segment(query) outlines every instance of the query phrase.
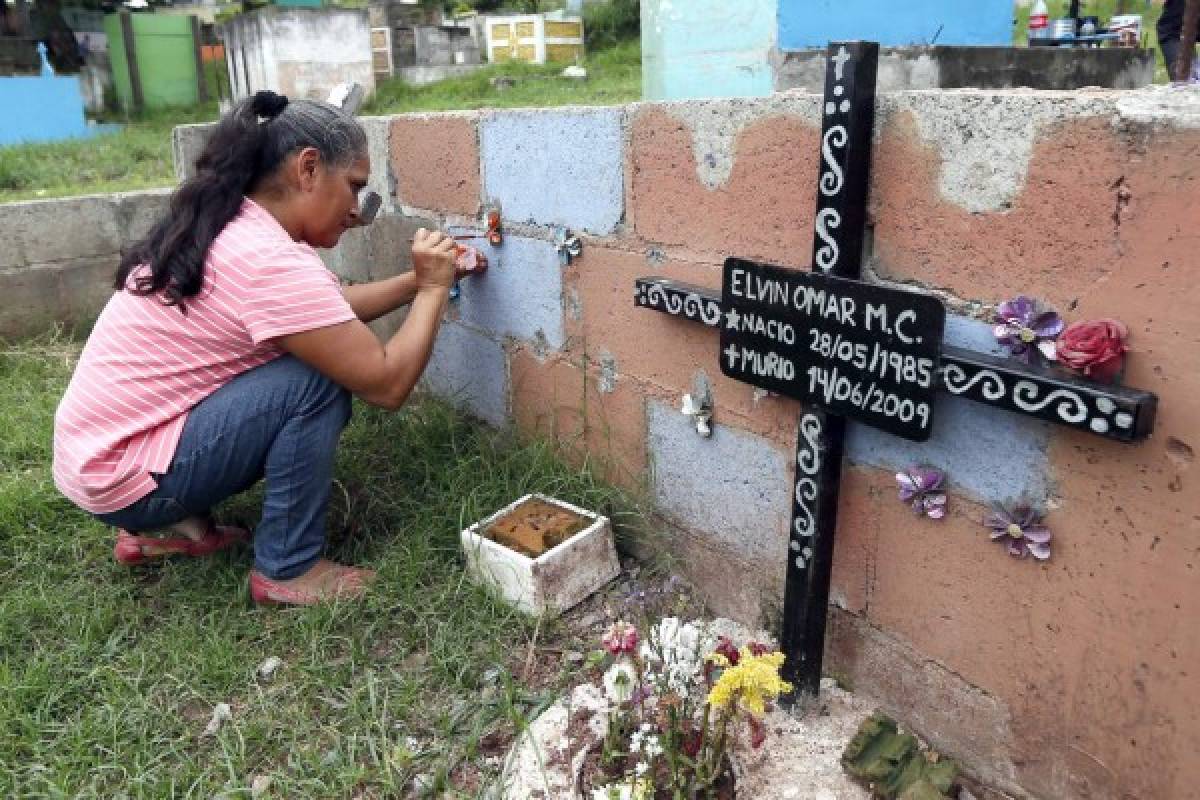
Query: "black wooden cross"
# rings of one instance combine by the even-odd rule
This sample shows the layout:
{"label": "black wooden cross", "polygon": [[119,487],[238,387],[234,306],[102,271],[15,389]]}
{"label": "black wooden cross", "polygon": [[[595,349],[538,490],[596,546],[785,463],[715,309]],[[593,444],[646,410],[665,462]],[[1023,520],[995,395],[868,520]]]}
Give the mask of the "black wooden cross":
{"label": "black wooden cross", "polygon": [[1158,399],[1152,393],[1075,379],[1049,369],[941,345],[945,309],[934,296],[860,283],[879,45],[867,42],[831,43],[828,52],[812,272],[804,272],[730,258],[725,262],[722,293],[653,276],[636,280],[635,304],[698,321],[721,330],[720,366],[726,375],[804,401],[798,431],[781,644],[786,657],[783,675],[800,694],[815,695],[819,688],[847,417],[910,439],[926,440],[933,426],[932,393],[937,390],[1128,443],[1151,433]]}

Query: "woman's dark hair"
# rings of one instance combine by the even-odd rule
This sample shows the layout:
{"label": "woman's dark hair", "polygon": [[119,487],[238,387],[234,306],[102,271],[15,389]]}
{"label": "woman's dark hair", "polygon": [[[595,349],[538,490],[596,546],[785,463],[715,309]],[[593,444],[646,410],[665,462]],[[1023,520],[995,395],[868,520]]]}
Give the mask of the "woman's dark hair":
{"label": "woman's dark hair", "polygon": [[[184,299],[198,293],[203,285],[205,257],[214,239],[237,214],[245,196],[276,172],[283,160],[296,149],[315,147],[328,167],[345,167],[367,154],[366,133],[352,116],[332,105],[306,100],[293,102],[273,92],[262,91],[241,102],[220,120],[195,164],[197,172],[172,194],[167,214],[155,224],[147,236],[123,253],[113,286],[143,296],[161,294],[164,304],[184,307]],[[149,266],[130,281],[130,276],[143,264]]]}

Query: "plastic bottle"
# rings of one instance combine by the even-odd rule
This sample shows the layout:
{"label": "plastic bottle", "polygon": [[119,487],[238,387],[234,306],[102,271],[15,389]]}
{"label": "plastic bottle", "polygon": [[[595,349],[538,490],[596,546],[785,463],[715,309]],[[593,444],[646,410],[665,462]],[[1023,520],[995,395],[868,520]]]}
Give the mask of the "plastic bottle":
{"label": "plastic bottle", "polygon": [[1036,39],[1040,39],[1047,38],[1049,34],[1049,20],[1048,9],[1044,0],[1036,0],[1030,13],[1028,28],[1028,40],[1032,41]]}

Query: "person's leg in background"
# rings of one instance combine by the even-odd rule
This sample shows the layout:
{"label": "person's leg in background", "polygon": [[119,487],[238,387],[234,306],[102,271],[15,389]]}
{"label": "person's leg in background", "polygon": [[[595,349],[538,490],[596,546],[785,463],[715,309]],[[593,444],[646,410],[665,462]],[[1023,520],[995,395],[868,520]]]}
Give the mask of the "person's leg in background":
{"label": "person's leg in background", "polygon": [[1169,80],[1174,81],[1179,80],[1175,75],[1175,69],[1180,49],[1181,41],[1177,38],[1168,38],[1166,39],[1160,39],[1159,43]]}

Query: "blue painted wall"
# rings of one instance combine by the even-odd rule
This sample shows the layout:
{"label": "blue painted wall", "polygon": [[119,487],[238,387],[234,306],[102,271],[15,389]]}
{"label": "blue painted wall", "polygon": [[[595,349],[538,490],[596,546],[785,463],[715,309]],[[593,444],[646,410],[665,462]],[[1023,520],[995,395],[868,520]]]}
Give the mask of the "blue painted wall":
{"label": "blue painted wall", "polygon": [[778,15],[778,0],[642,0],[643,97],[648,100],[682,99],[704,97],[765,96],[773,91],[773,77],[768,56],[775,43]]}
{"label": "blue painted wall", "polygon": [[35,77],[0,77],[0,146],[29,142],[50,141],[91,136],[94,132],[86,123],[83,98],[79,80],[76,76],[55,77],[42,54],[43,74]]}
{"label": "blue painted wall", "polygon": [[[850,423],[846,449],[847,456],[852,463],[899,470],[915,464],[929,464],[944,470],[951,486],[986,504],[1011,504],[1023,499],[1036,505],[1043,505],[1052,491],[1053,478],[1047,453],[1052,424],[942,393],[937,396],[933,436],[926,443],[911,442],[856,423]],[[947,319],[944,341],[948,344],[992,355],[1005,355],[994,339],[992,325],[951,314]]]}
{"label": "blue painted wall", "polygon": [[479,129],[484,197],[502,205],[506,221],[542,225],[564,225],[580,231],[604,235],[613,232],[623,216],[624,168],[620,111],[609,109],[579,110],[514,112],[484,117]]}
{"label": "blue painted wall", "polygon": [[968,45],[1010,45],[1012,41],[1013,0],[853,0],[779,0],[779,47],[784,50],[823,48],[830,40],[849,39],[876,41],[885,46],[897,46],[921,44]]}
{"label": "blue painted wall", "polygon": [[772,51],[823,48],[830,40],[872,40],[886,46],[935,44],[960,45],[1012,45],[1013,1],[1005,0],[642,0],[643,97],[651,101],[712,97],[765,96],[773,92]]}

